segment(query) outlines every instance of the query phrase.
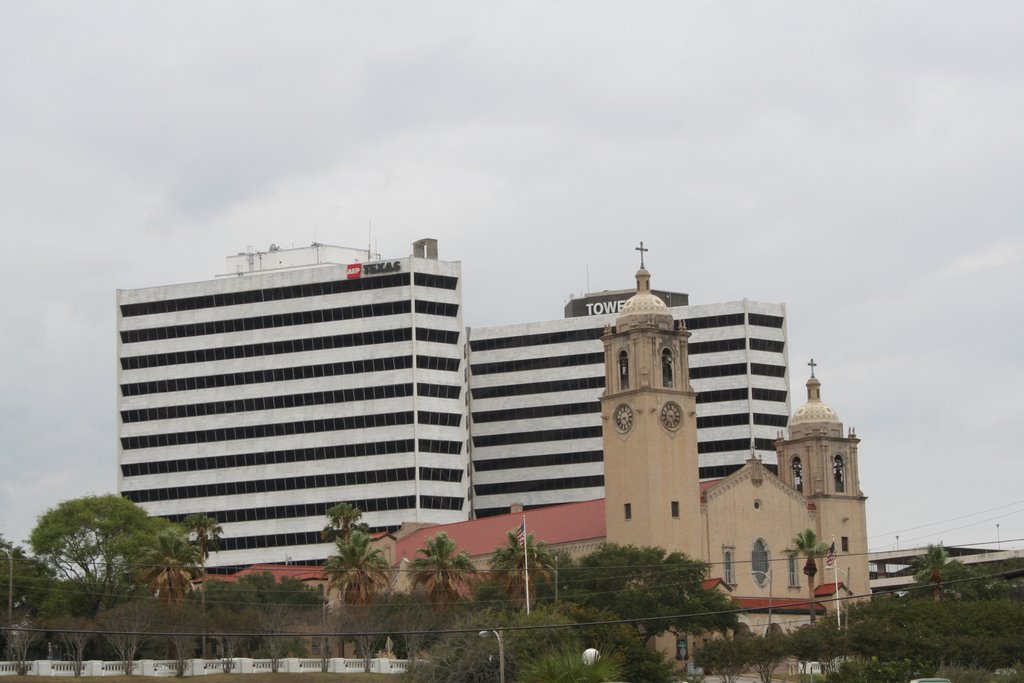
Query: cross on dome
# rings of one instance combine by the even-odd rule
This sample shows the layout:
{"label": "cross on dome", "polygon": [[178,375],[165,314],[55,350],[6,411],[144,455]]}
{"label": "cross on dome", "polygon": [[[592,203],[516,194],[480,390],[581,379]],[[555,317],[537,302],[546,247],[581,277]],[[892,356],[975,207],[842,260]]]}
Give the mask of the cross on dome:
{"label": "cross on dome", "polygon": [[645,248],[642,240],[639,247],[635,248],[635,250],[640,252],[641,257],[641,261],[640,268],[643,269],[645,268],[644,261],[644,256],[645,252],[649,251],[649,249]]}

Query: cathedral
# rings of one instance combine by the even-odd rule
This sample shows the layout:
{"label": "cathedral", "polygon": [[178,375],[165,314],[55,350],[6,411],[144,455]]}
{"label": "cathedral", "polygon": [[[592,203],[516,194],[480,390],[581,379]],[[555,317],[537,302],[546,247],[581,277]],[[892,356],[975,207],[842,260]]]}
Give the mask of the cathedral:
{"label": "cathedral", "polygon": [[[712,573],[740,606],[749,610],[742,621],[755,632],[802,622],[808,617],[810,590],[821,611],[833,613],[843,597],[869,594],[865,502],[858,479],[858,440],[852,429],[847,435],[835,411],[821,400],[819,380],[813,374],[807,383],[807,402],[795,412],[789,423],[789,439],[780,434],[776,442],[778,475],[753,457],[739,470],[718,481],[699,481],[696,429],[696,396],[689,383],[688,331],[677,326],[663,301],[650,292],[650,273],[642,267],[636,275],[637,291],[604,335],[606,388],[601,400],[604,436],[606,541],[656,546],[704,560],[712,566]],[[832,568],[825,570],[826,558],[819,560],[813,588],[803,573],[803,559],[790,553],[795,535],[809,529],[827,545],[835,543]]]}
{"label": "cathedral", "polygon": [[[807,623],[813,602],[818,617],[833,616],[847,597],[869,595],[865,499],[858,478],[858,439],[852,429],[846,434],[835,410],[821,400],[821,383],[813,374],[807,382],[807,402],[795,411],[788,425],[788,439],[780,432],[776,441],[778,473],[754,457],[726,478],[700,481],[696,419],[696,395],[689,381],[688,330],[674,320],[665,303],[651,292],[651,275],[642,265],[636,276],[636,293],[624,304],[613,326],[604,330],[605,391],[601,398],[605,499],[541,508],[446,525],[409,524],[377,541],[394,564],[414,558],[426,539],[443,530],[484,569],[490,554],[525,517],[528,530],[538,540],[576,556],[591,552],[603,542],[655,546],[702,560],[711,566],[711,585],[726,592],[741,611],[742,627],[759,634]],[[818,572],[811,580],[803,573],[804,558],[791,553],[795,536],[810,529],[820,541],[835,548],[828,559],[818,559]],[[690,644],[683,637],[677,643],[660,642],[658,646],[685,654]]]}

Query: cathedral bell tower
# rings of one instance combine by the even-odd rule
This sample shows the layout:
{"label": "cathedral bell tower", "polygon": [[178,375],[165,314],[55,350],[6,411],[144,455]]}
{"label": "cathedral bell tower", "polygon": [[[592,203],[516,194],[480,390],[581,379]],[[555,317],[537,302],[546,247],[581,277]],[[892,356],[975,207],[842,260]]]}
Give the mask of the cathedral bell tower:
{"label": "cathedral bell tower", "polygon": [[613,543],[656,546],[701,558],[700,512],[695,395],[689,381],[687,340],[691,333],[677,326],[664,302],[650,292],[650,274],[642,265],[636,275],[637,291],[623,306],[614,329],[607,328],[602,338],[605,352],[606,388],[601,400],[603,428],[607,540]]}
{"label": "cathedral bell tower", "polygon": [[[821,400],[821,382],[814,374],[815,362],[808,363],[813,368],[807,384],[807,403],[796,410],[789,422],[789,439],[778,438],[775,445],[780,479],[804,495],[815,509],[814,529],[820,540],[829,544],[834,537],[840,570],[850,572],[840,578],[855,595],[870,594],[868,567],[863,558],[867,557],[868,549],[866,522],[866,497],[860,487],[858,449],[860,441],[852,427],[847,433],[835,410]],[[831,576],[822,582],[835,580]]]}

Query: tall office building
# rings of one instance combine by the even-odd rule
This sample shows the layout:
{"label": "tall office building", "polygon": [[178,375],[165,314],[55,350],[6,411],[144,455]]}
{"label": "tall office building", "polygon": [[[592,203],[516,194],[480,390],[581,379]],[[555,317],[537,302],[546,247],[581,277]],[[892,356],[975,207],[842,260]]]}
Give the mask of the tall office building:
{"label": "tall office building", "polygon": [[[442,523],[507,512],[514,503],[530,507],[604,497],[604,478],[600,402],[605,380],[601,337],[633,290],[594,294],[568,302],[564,319],[468,329],[463,325],[461,264],[439,260],[435,240],[420,240],[410,257],[386,260],[366,251],[319,245],[229,256],[227,275],[206,281],[118,292],[119,491],[151,513],[179,521],[193,512],[214,516],[224,527],[223,549],[209,560],[214,567],[273,561],[313,562],[327,557],[332,547],[319,541],[327,509],[340,501],[358,506],[373,529],[395,529],[407,521]],[[789,413],[784,305],[746,301],[689,306],[686,293],[654,291],[689,330],[690,380],[697,393],[698,445],[702,479],[721,477],[741,467],[754,448],[767,464],[775,463],[775,440]]]}
{"label": "tall office building", "polygon": [[[566,305],[565,319],[471,329],[469,334],[470,392],[474,506],[476,516],[507,513],[516,502],[531,507],[605,497],[600,399],[605,387],[604,353],[601,338],[634,290],[589,294]],[[686,293],[654,291],[668,306],[674,320],[692,332],[689,342],[690,380],[697,395],[697,429],[701,479],[719,478],[739,469],[753,452],[771,467],[776,461],[774,442],[780,429],[785,429],[789,411],[785,305],[746,300],[689,306]]]}
{"label": "tall office building", "polygon": [[194,512],[214,516],[224,527],[224,540],[211,565],[236,566],[262,561],[316,561],[328,556],[331,547],[319,541],[327,509],[340,501],[356,504],[372,528],[397,528],[403,521],[448,522],[469,516],[460,263],[438,260],[436,240],[421,240],[408,258],[382,260],[372,253],[323,245],[240,254],[227,260],[229,275],[202,282],[117,291],[119,492],[151,513],[177,521]]}

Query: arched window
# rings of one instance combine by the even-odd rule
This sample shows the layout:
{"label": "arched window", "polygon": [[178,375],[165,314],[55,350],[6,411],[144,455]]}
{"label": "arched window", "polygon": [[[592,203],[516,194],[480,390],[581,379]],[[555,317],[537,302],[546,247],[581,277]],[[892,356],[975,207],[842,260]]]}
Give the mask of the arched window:
{"label": "arched window", "polygon": [[629,388],[629,369],[628,356],[627,352],[623,350],[618,355],[620,389],[624,390]]}
{"label": "arched window", "polygon": [[833,470],[834,468],[834,484],[835,492],[845,492],[845,465],[843,457],[837,454],[834,458]]}
{"label": "arched window", "polygon": [[731,550],[725,550],[723,556],[723,580],[728,584],[735,585],[733,562],[733,551]]}
{"label": "arched window", "polygon": [[800,586],[797,567],[797,554],[789,554],[787,563],[788,585],[791,587],[798,587]]}
{"label": "arched window", "polygon": [[764,586],[768,578],[768,573],[769,569],[768,562],[768,554],[763,539],[757,539],[754,544],[751,554],[751,569],[754,579],[758,586]]}
{"label": "arched window", "polygon": [[798,492],[803,492],[803,480],[802,463],[799,457],[795,457],[792,461],[792,472],[794,486]]}
{"label": "arched window", "polygon": [[672,387],[674,380],[674,364],[672,351],[667,348],[662,350],[662,356],[661,360],[662,364],[662,382],[664,387]]}

